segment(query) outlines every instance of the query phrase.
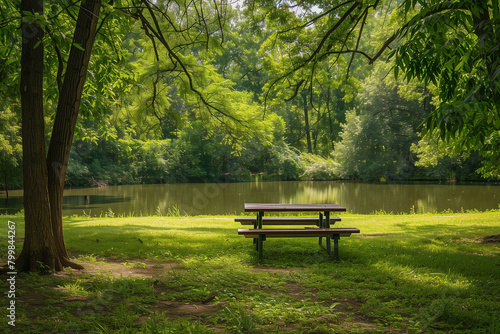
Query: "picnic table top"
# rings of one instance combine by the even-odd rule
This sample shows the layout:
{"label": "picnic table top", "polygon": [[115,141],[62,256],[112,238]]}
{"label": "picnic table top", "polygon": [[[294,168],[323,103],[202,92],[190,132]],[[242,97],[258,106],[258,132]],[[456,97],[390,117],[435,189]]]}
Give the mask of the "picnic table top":
{"label": "picnic table top", "polygon": [[292,211],[296,212],[301,211],[318,211],[316,212],[325,211],[346,211],[346,208],[336,204],[284,204],[262,203],[245,203],[244,206],[245,212],[271,212]]}

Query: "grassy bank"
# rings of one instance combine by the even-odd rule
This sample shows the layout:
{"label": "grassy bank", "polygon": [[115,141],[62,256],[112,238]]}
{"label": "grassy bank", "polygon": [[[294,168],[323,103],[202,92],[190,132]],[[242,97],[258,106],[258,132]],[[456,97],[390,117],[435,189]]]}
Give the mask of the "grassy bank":
{"label": "grassy bank", "polygon": [[[259,261],[250,240],[237,235],[238,226],[231,217],[185,217],[107,218],[95,219],[79,217],[65,219],[65,234],[67,246],[72,257],[86,266],[84,271],[67,270],[52,276],[21,274],[16,275],[16,327],[7,325],[6,302],[2,302],[0,310],[0,328],[16,333],[231,333],[366,333],[370,332],[419,333],[423,332],[480,333],[500,333],[500,255],[498,242],[484,237],[500,234],[500,211],[483,213],[455,213],[431,215],[344,215],[338,227],[358,227],[361,235],[340,240],[340,262],[328,256],[314,239],[271,239],[264,244],[264,260]],[[0,216],[0,262],[6,262],[8,220],[16,223],[16,251],[20,252],[23,233],[23,218],[19,216]],[[3,278],[0,284],[2,291],[8,291],[7,281]]]}

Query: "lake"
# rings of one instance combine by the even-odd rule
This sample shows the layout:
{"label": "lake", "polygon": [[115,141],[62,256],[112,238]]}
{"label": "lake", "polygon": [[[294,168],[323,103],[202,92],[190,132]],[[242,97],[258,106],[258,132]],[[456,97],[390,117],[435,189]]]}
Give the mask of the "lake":
{"label": "lake", "polygon": [[[194,215],[227,214],[237,215],[243,211],[244,202],[312,204],[332,203],[344,206],[349,212],[367,214],[379,211],[398,213],[434,213],[449,210],[455,211],[476,209],[482,211],[490,209],[498,209],[500,204],[500,185],[487,184],[477,185],[435,184],[372,184],[336,181],[289,181],[263,182],[242,183],[171,184],[114,186],[98,188],[66,189],[63,203],[64,215],[83,214],[94,216],[106,215],[110,210],[116,215],[138,216],[143,215],[164,215],[177,210],[182,214]],[[9,201],[5,197],[5,192],[0,192],[0,213],[16,213],[22,209],[22,191],[9,191]]]}

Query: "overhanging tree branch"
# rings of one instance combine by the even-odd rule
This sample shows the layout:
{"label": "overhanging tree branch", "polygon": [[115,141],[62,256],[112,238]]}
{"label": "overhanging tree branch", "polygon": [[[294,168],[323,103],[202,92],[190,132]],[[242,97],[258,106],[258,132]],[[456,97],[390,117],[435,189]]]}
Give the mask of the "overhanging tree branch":
{"label": "overhanging tree branch", "polygon": [[[378,6],[379,2],[378,0],[376,2],[365,7],[360,15],[350,20],[354,21],[346,35],[343,43],[338,50],[330,51],[333,47],[332,43],[325,45],[330,38],[332,34],[345,24],[347,19],[359,8],[361,8],[362,3],[355,1],[346,1],[334,7],[319,15],[312,20],[302,25],[278,32],[278,34],[284,33],[296,29],[306,28],[312,22],[328,14],[332,13],[345,5],[352,4],[326,33],[322,35],[321,39],[310,54],[304,59],[293,65],[292,69],[287,70],[281,75],[271,82],[264,96],[264,104],[267,105],[267,101],[274,86],[284,79],[289,77],[312,62],[314,71],[316,63],[322,60],[329,55],[337,54],[337,59],[342,54],[351,54],[351,59],[347,67],[347,77],[349,74],[350,68],[353,62],[355,54],[361,54],[370,61],[373,59],[365,52],[359,50],[359,46],[363,30],[368,16],[369,10]],[[347,43],[349,38],[361,21],[361,23],[354,50],[347,48]],[[294,92],[292,98],[296,96],[298,92]]]}
{"label": "overhanging tree branch", "polygon": [[267,100],[271,90],[277,83],[290,76],[291,74],[296,72],[307,65],[316,58],[316,57],[320,52],[322,50],[323,46],[331,34],[337,30],[342,24],[360,4],[356,1],[341,17],[332,28],[331,27],[323,37],[318,45],[309,57],[303,61],[297,66],[286,72],[271,83],[264,96],[264,105],[267,106]]}
{"label": "overhanging tree branch", "polygon": [[372,58],[368,64],[373,64],[383,53],[390,45],[393,41],[400,37],[405,35],[408,29],[413,26],[419,21],[438,13],[450,10],[470,10],[463,3],[459,2],[453,2],[447,1],[439,4],[434,8],[428,8],[423,10],[414,16],[405,24],[386,40],[382,46],[376,54]]}
{"label": "overhanging tree branch", "polygon": [[[358,37],[356,44],[355,51],[357,51],[359,47],[359,45],[361,38],[364,26],[365,25],[368,14],[368,9],[367,7],[363,16],[363,21],[359,32]],[[356,52],[354,52],[351,54],[351,58],[347,68],[346,78],[350,77],[349,76],[350,69],[354,59]]]}
{"label": "overhanging tree branch", "polygon": [[316,21],[323,17],[324,17],[342,7],[348,4],[357,1],[355,0],[351,0],[344,2],[316,16],[304,24],[299,26],[290,28],[285,30],[279,31],[278,34],[280,34],[288,32],[292,30],[299,30],[307,27],[311,25]]}

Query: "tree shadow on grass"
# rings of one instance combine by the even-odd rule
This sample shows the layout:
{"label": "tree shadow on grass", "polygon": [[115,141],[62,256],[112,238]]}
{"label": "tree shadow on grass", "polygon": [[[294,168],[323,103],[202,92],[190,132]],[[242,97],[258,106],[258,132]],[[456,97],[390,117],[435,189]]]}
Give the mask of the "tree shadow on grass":
{"label": "tree shadow on grass", "polygon": [[240,237],[234,229],[216,227],[212,228],[206,227],[184,228],[176,226],[172,227],[161,227],[133,225],[117,226],[71,226],[71,233],[66,234],[66,243],[73,252],[91,254],[102,256],[115,256],[124,258],[145,257],[154,256],[162,258],[183,258],[202,255],[209,257],[232,252],[242,246]]}
{"label": "tree shadow on grass", "polygon": [[[230,293],[242,300],[253,293],[263,296],[263,283],[276,274],[276,268],[285,268],[295,273],[289,281],[301,288],[301,295],[325,305],[355,300],[359,312],[391,329],[412,325],[423,331],[432,327],[445,331],[452,329],[477,330],[487,327],[495,314],[494,305],[498,306],[500,268],[498,257],[495,253],[496,244],[478,245],[471,241],[463,248],[458,237],[469,237],[491,231],[487,227],[480,230],[473,226],[434,225],[404,234],[386,234],[371,238],[340,238],[340,262],[328,255],[323,247],[318,246],[317,238],[274,238],[264,242],[264,259],[260,262],[252,240],[237,235],[234,223],[227,227],[202,225],[198,227],[166,226],[156,226],[136,224],[89,226],[83,220],[69,222],[70,229],[66,241],[69,247],[77,246],[73,254],[92,254],[100,256],[113,256],[121,259],[156,258],[167,260],[186,259],[186,276],[197,274],[197,278],[185,283],[183,274],[169,284],[181,284],[179,293],[191,294],[193,284],[199,284],[198,288],[201,299],[211,295],[215,280],[224,284],[220,297]],[[129,287],[136,290],[141,281],[107,284],[105,288],[114,292],[108,296],[114,296]],[[240,268],[242,264],[262,269],[258,274],[268,274],[259,281],[253,271]],[[236,258],[239,262],[235,274],[231,265]],[[216,259],[226,259],[215,266]],[[97,306],[101,307],[101,300],[96,299]],[[202,270],[201,265],[210,265]],[[159,284],[152,281],[149,285]],[[251,307],[245,312],[252,312]]]}

